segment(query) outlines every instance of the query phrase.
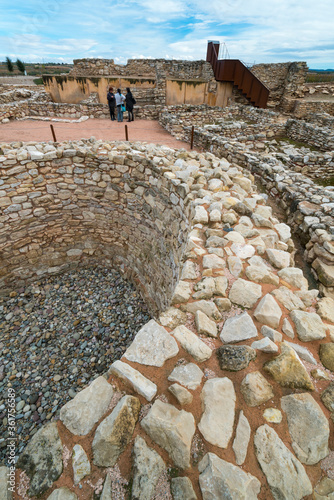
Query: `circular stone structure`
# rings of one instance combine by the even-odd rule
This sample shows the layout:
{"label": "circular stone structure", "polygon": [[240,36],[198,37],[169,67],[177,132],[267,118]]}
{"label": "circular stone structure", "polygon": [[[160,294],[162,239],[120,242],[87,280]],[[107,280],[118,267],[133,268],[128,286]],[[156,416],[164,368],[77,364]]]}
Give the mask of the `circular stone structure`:
{"label": "circular stone structure", "polygon": [[[121,359],[112,363],[107,373],[96,378],[60,410],[60,420],[43,426],[31,439],[17,461],[15,498],[94,498],[182,498],[299,499],[326,491],[326,496],[334,492],[331,474],[332,411],[334,407],[332,373],[320,363],[324,345],[334,341],[333,300],[318,298],[318,291],[309,290],[301,271],[294,267],[294,246],[284,225],[274,215],[254,186],[252,174],[209,153],[178,151],[152,145],[81,141],[77,143],[14,145],[3,146],[1,164],[1,285],[4,294],[12,293],[16,287],[40,277],[92,263],[119,268],[137,284],[155,318],[143,325]],[[5,492],[7,467],[0,468],[0,492]]]}

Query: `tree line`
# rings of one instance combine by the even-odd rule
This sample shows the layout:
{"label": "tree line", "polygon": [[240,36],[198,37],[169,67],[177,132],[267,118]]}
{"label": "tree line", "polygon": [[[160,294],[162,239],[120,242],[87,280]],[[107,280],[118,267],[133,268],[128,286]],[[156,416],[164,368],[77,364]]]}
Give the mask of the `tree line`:
{"label": "tree line", "polygon": [[[25,64],[19,59],[17,59],[15,64],[20,72],[24,74],[25,72]],[[9,72],[13,72],[14,70],[14,64],[10,58],[8,57],[6,57],[6,62],[7,68]]]}

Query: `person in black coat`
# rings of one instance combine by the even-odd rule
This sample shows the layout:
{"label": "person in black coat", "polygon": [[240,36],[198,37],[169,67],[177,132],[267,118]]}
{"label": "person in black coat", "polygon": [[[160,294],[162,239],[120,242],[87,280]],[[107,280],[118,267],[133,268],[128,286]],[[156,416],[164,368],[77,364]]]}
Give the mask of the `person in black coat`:
{"label": "person in black coat", "polygon": [[109,91],[107,95],[107,97],[109,108],[111,120],[114,121],[115,119],[115,107],[116,103],[115,98],[112,87],[109,87]]}
{"label": "person in black coat", "polygon": [[134,121],[134,117],[133,110],[134,104],[136,104],[136,101],[133,96],[130,90],[130,88],[126,88],[127,92],[125,98],[126,109],[128,112],[128,121]]}

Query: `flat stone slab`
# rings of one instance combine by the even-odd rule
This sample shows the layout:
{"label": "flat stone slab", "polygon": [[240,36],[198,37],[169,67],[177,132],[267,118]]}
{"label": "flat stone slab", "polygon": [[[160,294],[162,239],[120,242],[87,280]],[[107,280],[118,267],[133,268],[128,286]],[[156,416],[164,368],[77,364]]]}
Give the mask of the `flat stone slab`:
{"label": "flat stone slab", "polygon": [[287,499],[300,500],[307,495],[311,495],[313,488],[304,468],[297,458],[289,451],[277,434],[269,425],[266,424],[259,427],[255,433],[254,442],[257,459],[266,477],[275,500]]}
{"label": "flat stone slab", "polygon": [[124,356],[130,361],[145,365],[160,367],[164,364],[166,360],[174,357],[178,353],[179,349],[175,340],[167,331],[154,320],[151,320],[141,328],[135,337],[132,343],[125,353]]}
{"label": "flat stone slab", "polygon": [[199,334],[204,334],[213,337],[217,337],[217,327],[216,322],[211,319],[205,314],[201,311],[197,310],[195,314],[195,323],[197,330]]}
{"label": "flat stone slab", "polygon": [[182,469],[186,469],[190,467],[190,450],[193,437],[196,429],[194,418],[192,414],[183,410],[179,411],[172,405],[164,403],[160,400],[156,400],[149,412],[141,421],[141,425],[154,442],[166,450],[176,466]]}
{"label": "flat stone slab", "polygon": [[8,488],[13,488],[13,491],[15,491],[15,481],[13,481],[13,485],[10,484],[9,479],[9,475],[10,469],[5,466],[0,466],[0,499],[3,500],[12,500],[13,496],[12,495],[12,491]]}
{"label": "flat stone slab", "polygon": [[254,313],[255,318],[260,322],[273,328],[278,328],[282,314],[282,312],[279,306],[271,294],[266,294],[259,303]]}
{"label": "flat stone slab", "polygon": [[157,392],[157,386],[138,371],[129,365],[117,359],[111,366],[109,371],[127,382],[133,387],[136,392],[144,397],[150,402],[155,396]]}
{"label": "flat stone slab", "polygon": [[290,257],[291,257],[289,253],[282,250],[267,248],[266,252],[268,257],[269,262],[275,267],[279,269],[282,269],[290,266]]}
{"label": "flat stone slab", "polygon": [[74,482],[75,485],[79,484],[83,478],[91,473],[91,468],[89,460],[84,450],[81,445],[77,444],[73,447],[72,456],[72,462]]}
{"label": "flat stone slab", "polygon": [[334,372],[334,344],[332,341],[331,343],[327,343],[323,344],[320,345],[319,354],[319,356],[323,365],[328,369],[333,372]]}
{"label": "flat stone slab", "polygon": [[238,423],[237,425],[235,438],[233,442],[233,446],[232,447],[235,454],[236,460],[237,465],[242,465],[246,458],[251,432],[251,428],[247,419],[244,414],[242,410],[240,412]]}
{"label": "flat stone slab", "polygon": [[197,500],[197,497],[194,491],[191,481],[188,477],[177,477],[171,479],[171,489],[173,500]]}
{"label": "flat stone slab", "polygon": [[172,334],[181,345],[196,361],[201,362],[205,361],[210,358],[212,354],[212,350],[194,333],[183,325],[176,328],[172,333]]}
{"label": "flat stone slab", "polygon": [[77,495],[66,487],[62,487],[53,491],[50,496],[48,496],[47,500],[78,500],[78,499]]}
{"label": "flat stone slab", "polygon": [[318,314],[301,311],[292,311],[290,314],[291,318],[295,324],[297,332],[298,337],[301,341],[306,342],[316,340],[320,340],[326,337],[326,328]]}
{"label": "flat stone slab", "polygon": [[216,455],[212,453],[207,453],[201,461],[198,466],[200,474],[199,479],[203,500],[257,500],[261,487],[260,481],[255,477],[250,474],[245,472],[240,468],[226,461],[221,459]]}
{"label": "flat stone slab", "polygon": [[199,430],[207,441],[212,444],[226,449],[232,436],[234,422],[236,397],[233,384],[231,380],[226,377],[224,378],[214,378],[207,381],[204,386],[201,393],[202,406],[204,407],[204,412],[198,425]]}
{"label": "flat stone slab", "polygon": [[247,405],[251,407],[259,406],[274,397],[273,389],[270,383],[266,379],[259,371],[258,371],[248,373],[242,381],[240,386],[240,390],[244,398]]}
{"label": "flat stone slab", "polygon": [[193,400],[193,396],[186,388],[179,385],[180,384],[174,383],[176,384],[172,384],[168,389],[172,393],[181,405],[188,404],[190,404]]}
{"label": "flat stone slab", "polygon": [[137,436],[134,443],[133,452],[134,457],[133,470],[132,498],[135,498],[139,500],[146,500],[152,498],[160,476],[165,469],[165,463],[158,453],[154,450],[148,447],[143,437]]}
{"label": "flat stone slab", "polygon": [[89,387],[81,391],[70,401],[63,406],[60,411],[60,419],[67,428],[75,435],[84,435],[88,434],[96,423],[106,412],[113,395],[113,390],[111,385],[106,381],[104,377],[99,377],[91,383]]}
{"label": "flat stone slab", "polygon": [[244,313],[237,315],[227,319],[224,324],[223,328],[221,332],[220,337],[223,343],[235,343],[243,341],[252,338],[257,337],[258,333],[252,319],[248,313],[244,311]]}
{"label": "flat stone slab", "polygon": [[262,289],[261,285],[239,278],[233,284],[230,291],[229,295],[229,299],[234,303],[244,307],[250,308],[254,306],[257,301],[261,298],[262,294]]}
{"label": "flat stone slab", "polygon": [[168,378],[169,381],[176,382],[188,388],[188,389],[195,390],[201,383],[204,374],[200,368],[196,364],[192,363],[182,364],[174,368],[174,369],[171,373]]}

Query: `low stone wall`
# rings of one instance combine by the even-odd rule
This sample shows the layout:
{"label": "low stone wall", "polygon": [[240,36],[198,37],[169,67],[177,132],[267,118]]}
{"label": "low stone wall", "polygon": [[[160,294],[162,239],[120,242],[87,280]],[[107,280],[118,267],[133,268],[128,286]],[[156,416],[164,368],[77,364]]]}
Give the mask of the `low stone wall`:
{"label": "low stone wall", "polygon": [[323,151],[329,151],[334,150],[334,132],[333,127],[327,126],[329,127],[320,126],[316,124],[312,123],[308,123],[301,120],[289,119],[286,124],[286,128],[287,136],[297,141],[302,141]]}
{"label": "low stone wall", "polygon": [[297,118],[308,118],[311,114],[320,113],[327,113],[334,116],[334,101],[326,100],[321,101],[319,100],[295,99],[286,99],[282,104],[282,111],[288,113],[292,114]]}

